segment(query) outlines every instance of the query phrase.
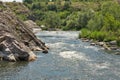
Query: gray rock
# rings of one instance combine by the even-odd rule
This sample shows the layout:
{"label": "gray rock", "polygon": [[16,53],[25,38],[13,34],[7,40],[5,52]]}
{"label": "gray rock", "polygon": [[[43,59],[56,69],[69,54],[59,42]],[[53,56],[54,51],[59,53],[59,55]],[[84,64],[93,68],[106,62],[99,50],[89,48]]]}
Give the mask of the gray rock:
{"label": "gray rock", "polygon": [[105,42],[103,46],[105,48],[103,49],[110,50],[112,49],[109,47],[108,46]]}
{"label": "gray rock", "polygon": [[117,41],[110,41],[109,44],[112,45],[117,45]]}
{"label": "gray rock", "polygon": [[0,34],[0,37],[3,37],[1,38],[2,40],[0,43],[0,55],[1,59],[9,61],[21,61],[22,60],[31,61],[36,59],[36,56],[27,46],[22,43],[17,41],[17,39],[16,41],[13,35],[12,37],[10,33],[5,31],[1,31],[2,34]]}
{"label": "gray rock", "polygon": [[90,45],[95,46],[96,44],[95,43],[91,43]]}
{"label": "gray rock", "polygon": [[119,48],[114,46],[109,48],[111,48],[111,50],[117,50]]}
{"label": "gray rock", "polygon": [[82,38],[80,39],[84,42],[89,42],[90,40],[86,38]]}
{"label": "gray rock", "polygon": [[98,42],[99,47],[100,46],[102,46],[106,43],[104,42]]}
{"label": "gray rock", "polygon": [[120,55],[120,52],[116,52],[115,55]]}
{"label": "gray rock", "polygon": [[[35,54],[31,51],[33,50],[36,50],[45,51],[43,52],[48,53],[48,49],[45,44],[45,43],[38,39],[37,38],[32,31],[29,26],[29,25],[26,24],[17,18],[10,8],[4,3],[0,2],[0,6],[3,6],[4,8],[4,10],[1,10],[0,15],[0,59],[2,60],[15,61],[24,60],[28,61],[35,60],[36,58]],[[34,48],[32,47],[35,46]]]}

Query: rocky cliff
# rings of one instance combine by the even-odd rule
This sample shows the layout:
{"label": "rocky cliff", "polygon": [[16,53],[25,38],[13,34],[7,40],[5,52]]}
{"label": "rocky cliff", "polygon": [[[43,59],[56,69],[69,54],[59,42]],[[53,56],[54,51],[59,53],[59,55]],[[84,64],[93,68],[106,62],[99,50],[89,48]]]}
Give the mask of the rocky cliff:
{"label": "rocky cliff", "polygon": [[23,22],[17,18],[10,8],[4,3],[0,2],[0,59],[3,60],[14,61],[29,60],[27,61],[35,60],[36,58],[35,54],[31,51],[39,50],[43,51],[45,53],[49,52],[48,51],[48,49],[42,41],[37,39],[36,37],[30,29]]}

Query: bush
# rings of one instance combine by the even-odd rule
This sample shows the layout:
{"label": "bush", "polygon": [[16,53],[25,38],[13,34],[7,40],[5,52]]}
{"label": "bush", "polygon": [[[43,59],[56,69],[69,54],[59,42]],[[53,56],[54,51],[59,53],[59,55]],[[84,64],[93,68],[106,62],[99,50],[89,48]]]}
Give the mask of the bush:
{"label": "bush", "polygon": [[60,17],[54,12],[50,11],[46,13],[45,16],[44,22],[47,27],[50,28],[59,28],[61,24],[61,22]]}
{"label": "bush", "polygon": [[117,39],[115,35],[110,33],[111,32],[101,31],[94,31],[93,33],[92,31],[89,38],[91,38],[95,40],[102,41],[106,41],[107,42],[112,41]]}
{"label": "bush", "polygon": [[30,4],[34,1],[32,0],[23,0],[24,3],[26,3]]}
{"label": "bush", "polygon": [[47,7],[47,9],[53,11],[57,11],[57,8],[55,4],[49,4]]}
{"label": "bush", "polygon": [[62,11],[64,12],[59,12],[59,14],[57,15],[59,15],[61,19],[66,19],[68,15],[69,17],[70,13],[69,11]]}
{"label": "bush", "polygon": [[35,10],[33,13],[28,16],[28,18],[34,21],[38,20],[42,21],[43,20],[45,15],[42,11],[39,10]]}
{"label": "bush", "polygon": [[81,31],[80,35],[79,33],[79,38],[88,38],[88,35],[89,37],[91,32],[87,29],[83,28]]}
{"label": "bush", "polygon": [[69,10],[70,6],[70,2],[66,1],[68,2],[65,2],[62,10]]}
{"label": "bush", "polygon": [[27,20],[27,16],[23,14],[19,15],[16,16],[19,18],[19,19],[24,21]]}
{"label": "bush", "polygon": [[40,3],[33,3],[31,8],[32,10],[37,9],[39,9],[39,11],[42,7]]}
{"label": "bush", "polygon": [[115,32],[109,31],[107,32],[106,30],[106,34],[105,32],[106,36],[104,40],[105,41],[107,42],[112,41],[117,39],[117,36],[113,33]]}
{"label": "bush", "polygon": [[103,41],[104,40],[106,36],[106,32],[105,32],[99,31],[101,32],[95,32],[97,33],[96,38],[96,40]]}

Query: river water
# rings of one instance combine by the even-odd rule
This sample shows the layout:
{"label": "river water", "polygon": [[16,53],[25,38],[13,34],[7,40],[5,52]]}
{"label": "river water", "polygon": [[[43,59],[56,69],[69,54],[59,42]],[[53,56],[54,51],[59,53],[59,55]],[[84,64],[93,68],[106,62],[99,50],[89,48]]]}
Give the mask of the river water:
{"label": "river water", "polygon": [[41,31],[41,32],[36,34],[38,38],[39,38],[46,43],[46,45],[50,48],[49,53],[50,54],[44,54],[41,52],[36,52],[37,57],[38,57],[36,61],[30,62],[0,62],[0,80],[120,80],[120,57],[119,55],[109,54],[105,51],[100,48],[101,47],[95,46],[91,46],[90,43],[86,42],[83,42],[77,38],[79,33],[79,32],[70,31],[66,32],[62,31]]}

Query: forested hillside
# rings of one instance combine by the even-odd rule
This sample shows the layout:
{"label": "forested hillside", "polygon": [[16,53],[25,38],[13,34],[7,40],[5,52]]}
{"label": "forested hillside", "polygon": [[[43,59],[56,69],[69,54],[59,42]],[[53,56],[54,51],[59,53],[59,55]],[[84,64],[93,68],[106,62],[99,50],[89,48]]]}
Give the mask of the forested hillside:
{"label": "forested hillside", "polygon": [[120,44],[120,14],[119,16],[120,11],[120,7],[119,0],[24,0],[24,4],[32,11],[28,13],[30,14],[20,18],[24,20],[29,19],[30,19],[36,22],[39,26],[44,25],[44,27],[41,27],[45,30],[77,30],[77,31],[81,30],[82,34],[81,32],[80,37],[88,38],[100,41],[111,41],[116,40],[119,46]]}

